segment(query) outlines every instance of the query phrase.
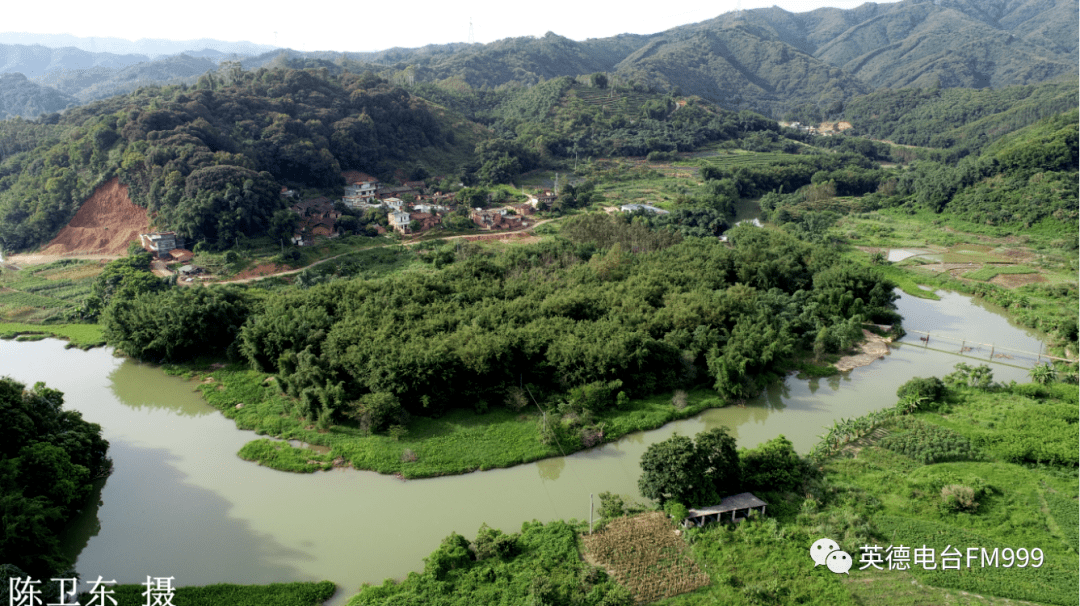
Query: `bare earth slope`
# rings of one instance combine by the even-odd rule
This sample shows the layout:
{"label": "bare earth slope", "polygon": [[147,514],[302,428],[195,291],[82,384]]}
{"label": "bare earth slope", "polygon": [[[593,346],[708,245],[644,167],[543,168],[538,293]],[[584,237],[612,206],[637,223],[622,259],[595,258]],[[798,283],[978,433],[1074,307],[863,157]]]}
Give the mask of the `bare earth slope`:
{"label": "bare earth slope", "polygon": [[150,223],[145,209],[136,206],[129,198],[126,185],[122,185],[114,178],[96,189],[92,196],[84,202],[72,220],[40,253],[48,255],[63,255],[73,253],[107,255],[123,255],[131,241],[137,241],[139,233],[149,232]]}

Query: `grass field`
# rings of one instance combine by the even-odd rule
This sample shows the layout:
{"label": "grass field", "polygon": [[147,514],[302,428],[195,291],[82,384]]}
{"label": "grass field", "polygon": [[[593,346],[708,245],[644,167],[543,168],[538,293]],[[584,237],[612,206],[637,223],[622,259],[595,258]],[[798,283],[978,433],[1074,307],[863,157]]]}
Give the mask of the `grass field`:
{"label": "grass field", "polygon": [[800,156],[779,152],[754,152],[739,150],[725,150],[717,152],[717,155],[699,156],[697,160],[711,166],[728,169],[732,169],[740,167],[759,166],[774,164],[785,164],[790,163],[800,158]]}
{"label": "grass field", "polygon": [[[1049,389],[1031,385],[1002,390],[955,388],[936,411],[916,413],[906,424],[926,424],[943,427],[969,440],[982,452],[986,460],[923,464],[908,456],[883,449],[864,441],[859,449],[831,459],[825,466],[828,481],[856,491],[875,528],[875,545],[930,546],[940,553],[953,546],[964,554],[959,570],[913,566],[903,573],[920,584],[1006,598],[1053,604],[1076,604],[1079,561],[1075,542],[1077,478],[1076,473],[1076,386],[1060,385]],[[983,565],[981,558],[968,565],[967,548],[998,550],[1001,558],[1006,550],[1041,548],[1045,558],[1038,568],[1030,556],[1014,556],[1009,564]],[[951,505],[947,495],[955,493],[958,486],[969,488],[973,499],[964,506]],[[875,578],[884,572],[868,567]],[[937,448],[936,443],[927,443],[924,448]],[[893,603],[888,599],[867,603]],[[1062,454],[1053,460],[1051,452]],[[1041,455],[1045,464],[1036,464]]]}

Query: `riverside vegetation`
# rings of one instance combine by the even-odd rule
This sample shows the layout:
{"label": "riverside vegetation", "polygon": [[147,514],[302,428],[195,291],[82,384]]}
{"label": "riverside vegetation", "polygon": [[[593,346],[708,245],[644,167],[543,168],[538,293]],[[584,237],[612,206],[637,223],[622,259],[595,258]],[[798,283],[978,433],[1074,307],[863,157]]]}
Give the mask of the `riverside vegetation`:
{"label": "riverside vegetation", "polygon": [[[995,385],[988,369],[961,366],[945,378],[914,379],[898,389],[900,402],[869,423],[854,419],[833,429],[809,459],[799,458],[782,438],[738,454],[733,468],[717,485],[725,495],[751,488],[769,503],[769,514],[735,526],[716,524],[683,530],[681,538],[659,512],[643,515],[620,496],[602,493],[599,528],[590,534],[585,523],[524,524],[521,533],[505,534],[482,526],[474,543],[454,533],[426,561],[424,573],[362,589],[351,605],[483,603],[493,595],[574,604],[627,604],[658,599],[657,604],[696,604],[705,601],[758,604],[874,604],[903,605],[922,603],[1004,604],[1013,599],[1052,604],[1074,604],[1078,559],[1076,544],[1077,393],[1074,386],[1058,383]],[[1040,547],[1045,556],[1041,567],[996,567],[929,571],[917,565],[904,570],[876,569],[860,561],[862,546],[923,545],[942,551],[948,546],[997,548]],[[808,553],[811,543],[824,536],[832,538],[857,561],[848,578],[815,566]],[[678,471],[679,465],[694,465],[691,458],[675,457],[664,475],[699,483],[702,478]],[[683,595],[669,582],[656,594],[649,574],[693,579],[680,585]],[[678,436],[651,446],[643,459],[656,456],[684,438]],[[603,563],[630,592],[613,588],[608,575],[584,562]],[[729,452],[734,446],[699,435],[694,441]],[[562,536],[561,543],[539,544],[534,537],[542,531],[547,536]],[[664,508],[679,520],[687,508],[671,501]],[[637,562],[654,562],[658,565],[629,577]],[[702,490],[690,490],[689,505],[702,505]],[[655,540],[642,542],[644,529]],[[571,570],[553,570],[556,561]],[[1036,419],[1016,411],[1038,412]]]}
{"label": "riverside vegetation", "polygon": [[[0,517],[3,523],[0,539],[0,577],[30,577],[45,581],[41,590],[44,597],[59,599],[60,585],[47,579],[74,576],[73,561],[63,553],[59,539],[68,523],[93,494],[95,483],[111,474],[112,464],[107,455],[109,443],[101,437],[101,426],[83,420],[79,411],[63,410],[64,394],[39,382],[30,389],[6,376],[0,379],[0,490]],[[5,597],[10,586],[5,581],[0,589],[0,597]]]}
{"label": "riverside vegetation", "polygon": [[[892,286],[872,269],[844,261],[839,255],[779,232],[742,228],[730,232],[733,246],[651,230],[599,214],[569,223],[568,233],[579,239],[510,248],[498,253],[473,245],[452,245],[441,269],[429,267],[372,280],[344,277],[324,284],[267,291],[256,289],[172,289],[111,300],[103,315],[106,338],[129,355],[152,360],[184,360],[195,352],[234,355],[252,370],[233,367],[209,373],[223,384],[203,387],[208,399],[247,429],[328,446],[357,467],[419,476],[514,464],[587,447],[722,404],[706,387],[725,400],[750,397],[802,352],[830,353],[847,348],[860,339],[862,322],[894,323]],[[245,454],[294,469],[287,447],[267,444],[247,448]],[[673,388],[690,388],[690,397],[674,406],[667,395]],[[463,450],[455,446],[467,438],[491,447]],[[210,322],[220,328],[211,332],[186,329]],[[155,312],[162,303],[173,310],[171,319]]]}
{"label": "riverside vegetation", "polygon": [[[848,118],[855,132],[893,143],[848,136],[814,137],[750,112],[725,111],[698,99],[600,76],[553,78],[527,88],[473,89],[461,79],[418,83],[393,70],[379,74],[278,66],[250,71],[228,65],[193,86],[150,87],[34,123],[5,121],[0,129],[0,237],[7,248],[30,248],[51,238],[98,183],[118,175],[138,202],[229,267],[240,266],[240,242],[270,252],[295,224],[277,191],[283,185],[337,198],[343,169],[362,169],[389,181],[411,176],[456,190],[462,202],[503,196],[530,171],[576,171],[549,212],[564,219],[555,238],[498,252],[490,246],[432,244],[413,252],[372,252],[369,258],[248,287],[183,289],[153,277],[140,254],[112,263],[94,278],[60,264],[27,274],[4,273],[0,304],[9,319],[42,322],[98,318],[106,341],[141,359],[181,362],[206,353],[217,357],[173,370],[200,373],[206,398],[244,428],[332,447],[328,456],[262,439],[245,446],[241,455],[281,469],[308,471],[342,463],[415,478],[513,464],[591,446],[752,394],[800,357],[822,359],[860,339],[862,322],[893,323],[892,285],[921,293],[915,282],[965,290],[1001,304],[1023,323],[1046,332],[1058,349],[1076,351],[1077,148],[1074,80],[1013,89],[886,91],[844,103],[830,95],[826,118]],[[759,604],[964,602],[963,594],[926,585],[1053,603],[1076,603],[1061,587],[1075,587],[1075,401],[1059,387],[995,386],[984,371],[962,368],[943,388],[909,389],[896,409],[837,424],[812,455],[821,476],[773,493],[761,482],[771,519],[684,534],[710,585],[670,603],[691,603],[707,594],[716,600]],[[635,596],[577,558],[578,523],[528,524],[512,536],[482,528],[475,542],[453,535],[430,557],[424,574],[361,592],[357,603],[466,602],[504,593],[525,599],[594,604],[628,604]],[[850,551],[876,540],[996,546],[1043,545],[1048,565],[1023,578],[998,570],[948,578],[919,570],[866,573],[868,582],[852,583],[808,565],[806,545],[826,534]],[[958,276],[931,276],[913,260],[895,265],[847,247],[955,245],[965,239],[1028,244],[1034,252],[1019,268],[987,253],[985,269]],[[775,440],[737,459],[776,480],[804,462]],[[736,205],[758,197],[770,227],[730,231],[730,249],[714,240],[732,224]],[[629,198],[668,208],[667,216],[582,214]],[[1007,289],[984,281],[990,277],[1033,268],[1049,283]],[[50,324],[39,329],[99,342],[93,329]],[[371,243],[373,216],[351,217],[349,231]],[[686,489],[687,498],[721,495],[739,483]],[[705,33],[674,42],[681,53],[713,43]],[[813,120],[820,105],[807,103],[788,117]],[[722,35],[749,41],[742,28]],[[1076,381],[1064,365],[1052,373]],[[235,364],[211,370],[225,356]]]}

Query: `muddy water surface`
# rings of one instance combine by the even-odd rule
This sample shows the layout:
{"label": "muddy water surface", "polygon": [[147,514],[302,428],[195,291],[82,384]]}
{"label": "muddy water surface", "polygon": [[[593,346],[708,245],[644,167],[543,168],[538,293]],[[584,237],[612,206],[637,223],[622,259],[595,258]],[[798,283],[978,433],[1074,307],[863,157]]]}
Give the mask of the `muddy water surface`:
{"label": "muddy water surface", "polygon": [[[66,393],[66,405],[81,411],[87,420],[101,424],[116,468],[101,490],[99,505],[86,509],[67,545],[77,556],[81,576],[139,583],[149,576],[175,576],[177,585],[330,579],[340,586],[333,604],[341,604],[364,582],[376,583],[422,569],[422,559],[452,530],[471,538],[482,523],[513,532],[526,520],[588,519],[590,494],[606,491],[635,496],[640,457],[648,445],[678,432],[687,436],[721,424],[731,428],[741,446],[750,447],[783,433],[804,453],[834,419],[853,417],[894,404],[896,388],[911,377],[945,374],[957,361],[979,362],[927,346],[911,335],[896,346],[885,359],[833,378],[806,381],[791,377],[744,406],[719,409],[581,453],[502,470],[407,482],[373,473],[344,469],[304,476],[274,471],[236,458],[235,452],[255,435],[241,430],[202,401],[191,382],[167,376],[156,368],[113,357],[110,350],[66,350],[60,341],[20,342],[0,341],[0,371],[30,385],[39,380]],[[1036,349],[1039,341],[960,295],[946,295],[940,303],[905,297],[898,303],[906,325],[956,336],[975,333],[998,342]],[[1026,368],[994,364],[995,379],[1024,381]]]}

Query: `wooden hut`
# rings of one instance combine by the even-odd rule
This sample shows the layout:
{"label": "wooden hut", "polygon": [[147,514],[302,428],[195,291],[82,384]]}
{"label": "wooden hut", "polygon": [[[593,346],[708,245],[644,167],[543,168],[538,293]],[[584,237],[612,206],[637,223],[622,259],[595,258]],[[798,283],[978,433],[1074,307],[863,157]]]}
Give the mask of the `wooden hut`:
{"label": "wooden hut", "polygon": [[727,521],[736,522],[747,517],[751,510],[757,510],[764,516],[766,503],[751,493],[747,492],[723,498],[720,504],[701,508],[689,508],[689,515],[683,521],[683,527],[699,527],[711,522]]}

